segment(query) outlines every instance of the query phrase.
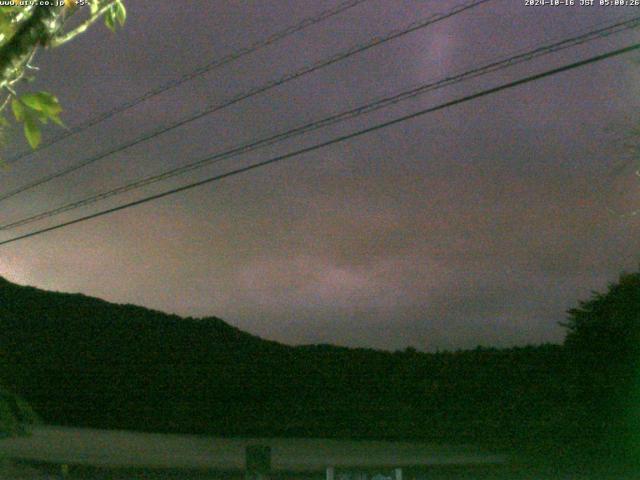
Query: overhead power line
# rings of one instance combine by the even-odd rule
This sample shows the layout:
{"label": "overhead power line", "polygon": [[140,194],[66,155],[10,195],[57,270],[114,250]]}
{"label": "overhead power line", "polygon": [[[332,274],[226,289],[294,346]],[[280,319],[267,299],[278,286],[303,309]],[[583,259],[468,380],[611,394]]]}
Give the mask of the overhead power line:
{"label": "overhead power line", "polygon": [[194,162],[134,181],[116,188],[86,197],[0,226],[0,230],[8,230],[29,224],[82,207],[183,174],[226,159],[234,157],[322,128],[384,108],[402,101],[407,100],[431,91],[494,72],[578,45],[636,27],[640,25],[640,16],[638,16],[578,35],[493,61],[478,67],[406,90],[391,96],[385,97],[349,110],[339,113],[257,140],[239,145],[223,152],[208,156]]}
{"label": "overhead power line", "polygon": [[381,37],[377,37],[363,44],[356,46],[294,72],[285,75],[264,85],[253,88],[234,97],[220,104],[214,104],[206,109],[168,126],[160,128],[152,132],[148,132],[133,140],[81,161],[59,171],[48,175],[1,195],[0,202],[53,180],[67,175],[107,157],[121,152],[134,146],[153,139],[161,135],[259,94],[264,93],[274,88],[380,45],[436,23],[493,0],[475,0],[451,9],[446,13],[433,15],[424,20],[412,23],[403,29],[395,30]]}
{"label": "overhead power line", "polygon": [[[304,19],[297,23],[249,45],[199,67],[175,79],[169,81],[113,108],[83,123],[78,125],[42,144],[36,151],[41,151],[69,137],[73,136],[140,104],[147,100],[221,67],[231,63],[245,56],[258,51],[303,30],[355,7],[369,0],[349,0],[331,8],[323,11],[318,14]],[[8,159],[5,163],[10,164],[18,161],[33,154],[35,150],[28,150]]]}
{"label": "overhead power line", "polygon": [[453,100],[381,123],[304,148],[214,176],[157,194],[65,222],[8,239],[0,242],[0,246],[4,245],[96,218],[172,195],[230,177],[311,152],[383,129],[433,112],[442,110],[480,98],[571,70],[618,56],[640,49],[640,44],[637,44],[618,49],[583,60],[532,75]]}

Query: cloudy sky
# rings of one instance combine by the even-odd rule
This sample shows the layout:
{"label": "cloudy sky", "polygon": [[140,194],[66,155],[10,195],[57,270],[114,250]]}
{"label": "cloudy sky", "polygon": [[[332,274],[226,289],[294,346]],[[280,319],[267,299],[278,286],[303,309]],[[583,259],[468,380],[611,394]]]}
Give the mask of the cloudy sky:
{"label": "cloudy sky", "polygon": [[[633,143],[640,102],[640,56],[636,53],[602,62],[431,114],[302,156],[114,214],[0,247],[0,275],[13,281],[59,291],[80,292],[120,303],[133,303],[182,315],[219,317],[254,334],[293,344],[322,342],[393,349],[411,346],[428,350],[562,341],[565,311],[614,280],[621,271],[638,269],[640,248],[640,216],[624,215],[640,207],[640,184],[632,174],[637,166],[625,145]],[[523,0],[493,1],[305,76],[0,203],[0,223],[12,221],[194,160],[391,94],[640,13],[633,7],[528,7]],[[65,107],[64,120],[72,127],[233,51],[337,4],[336,0],[286,0],[157,2],[129,0],[127,27],[115,36],[101,26],[60,49],[41,53],[36,62],[40,69],[35,86],[56,93]],[[390,31],[455,7],[461,1],[369,0],[359,6],[149,100],[86,131],[11,165],[0,173],[0,192],[8,191],[264,83]],[[15,230],[0,232],[2,240],[293,150],[517,78],[638,42],[638,30],[618,34],[413,99],[380,111]],[[18,135],[5,148],[5,158],[27,148]]]}

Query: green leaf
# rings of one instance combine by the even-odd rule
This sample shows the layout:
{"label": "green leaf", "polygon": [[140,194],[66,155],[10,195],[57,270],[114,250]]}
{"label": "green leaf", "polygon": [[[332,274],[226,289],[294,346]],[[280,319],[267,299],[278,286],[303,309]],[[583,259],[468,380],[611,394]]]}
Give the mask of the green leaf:
{"label": "green leaf", "polygon": [[111,5],[105,13],[105,25],[113,32],[115,32],[117,25],[123,26],[125,24],[127,13],[126,8],[124,4],[121,0],[118,0],[111,4]]}
{"label": "green leaf", "polygon": [[114,6],[110,7],[105,14],[105,24],[111,31],[115,33],[116,29],[116,25],[115,10]]}
{"label": "green leaf", "polygon": [[23,103],[33,109],[44,113],[48,116],[54,115],[58,115],[62,110],[58,100],[55,96],[47,92],[37,92],[24,95],[20,97]]}
{"label": "green leaf", "polygon": [[5,14],[0,14],[0,33],[4,34],[6,38],[7,37],[10,37],[12,32],[13,28],[10,16]]}
{"label": "green leaf", "polygon": [[24,118],[24,132],[29,144],[33,149],[37,148],[41,141],[41,133],[40,129],[35,120],[32,116],[29,115]]}
{"label": "green leaf", "polygon": [[23,105],[18,98],[14,98],[11,103],[12,107],[12,110],[17,121],[23,121],[25,115],[25,111]]}
{"label": "green leaf", "polygon": [[67,127],[57,115],[50,115],[49,118],[55,123],[60,126],[64,128],[68,128]]}
{"label": "green leaf", "polygon": [[115,16],[120,26],[124,26],[126,19],[127,14],[125,6],[123,2],[118,0],[115,4]]}
{"label": "green leaf", "polygon": [[43,112],[35,111],[34,114],[35,114],[35,118],[44,124],[47,124],[48,122],[49,117],[45,114]]}
{"label": "green leaf", "polygon": [[58,116],[62,110],[57,97],[47,92],[36,92],[23,95],[15,102],[14,109],[14,114],[17,110],[16,118],[20,121],[28,117],[33,124],[38,120],[43,124],[47,124],[49,119],[66,128]]}

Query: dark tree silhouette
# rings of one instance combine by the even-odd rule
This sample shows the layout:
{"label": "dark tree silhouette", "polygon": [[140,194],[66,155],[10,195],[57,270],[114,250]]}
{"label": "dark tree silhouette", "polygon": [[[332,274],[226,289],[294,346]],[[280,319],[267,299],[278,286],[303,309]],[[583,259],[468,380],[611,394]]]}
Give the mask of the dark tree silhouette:
{"label": "dark tree silhouette", "polygon": [[[29,405],[12,391],[0,385],[0,437],[14,435],[18,435],[26,433],[29,425],[38,421],[38,417]],[[9,366],[6,361],[6,355],[0,349],[0,381],[4,379]]]}
{"label": "dark tree silhouette", "polygon": [[568,329],[565,344],[570,364],[570,403],[566,420],[568,432],[582,443],[587,452],[610,456],[624,455],[628,459],[637,458],[640,451],[637,446],[640,439],[640,273],[621,275],[618,282],[610,286],[606,293],[594,293],[591,299],[580,303],[578,307],[568,311],[569,319],[565,325]]}

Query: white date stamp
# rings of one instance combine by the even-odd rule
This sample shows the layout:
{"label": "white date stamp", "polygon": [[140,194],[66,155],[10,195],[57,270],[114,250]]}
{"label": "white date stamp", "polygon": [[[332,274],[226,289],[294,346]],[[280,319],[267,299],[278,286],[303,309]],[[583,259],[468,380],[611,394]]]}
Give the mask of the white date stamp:
{"label": "white date stamp", "polygon": [[62,7],[66,5],[70,7],[78,6],[82,6],[87,4],[87,0],[76,0],[78,1],[70,0],[0,0],[0,6],[8,6],[33,7],[41,6],[50,7]]}
{"label": "white date stamp", "polygon": [[565,7],[580,6],[584,7],[597,6],[612,7],[616,6],[623,7],[640,7],[640,0],[524,0],[524,5],[527,6]]}

